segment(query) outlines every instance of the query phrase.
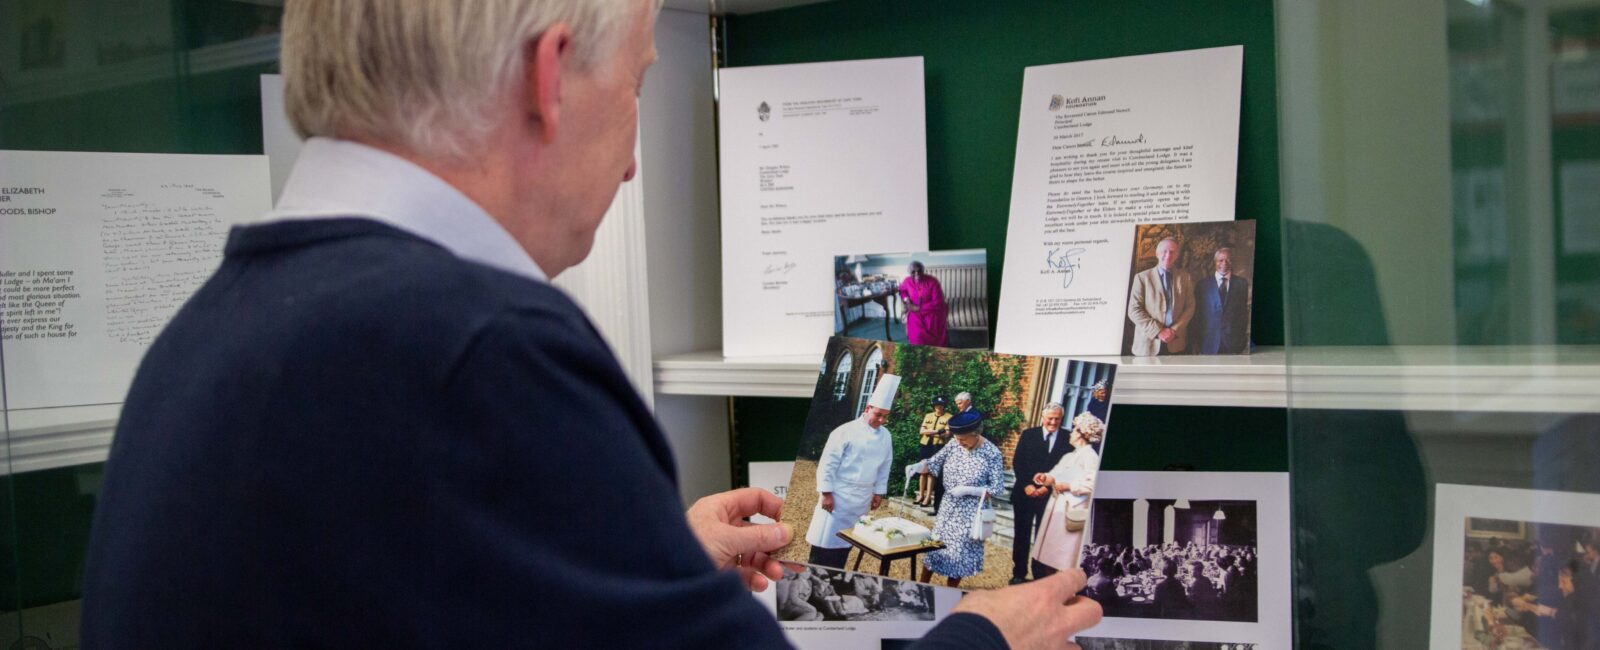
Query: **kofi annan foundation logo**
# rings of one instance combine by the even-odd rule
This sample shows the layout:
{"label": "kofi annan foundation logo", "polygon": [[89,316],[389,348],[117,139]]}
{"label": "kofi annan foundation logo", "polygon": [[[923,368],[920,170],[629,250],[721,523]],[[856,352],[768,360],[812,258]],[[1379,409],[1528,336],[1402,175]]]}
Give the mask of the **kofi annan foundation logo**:
{"label": "kofi annan foundation logo", "polygon": [[1060,94],[1053,94],[1049,104],[1049,110],[1053,112],[1058,111],[1063,107],[1065,100]]}
{"label": "kofi annan foundation logo", "polygon": [[771,114],[771,110],[769,105],[764,101],[758,106],[757,111],[759,120],[763,122],[769,121]]}

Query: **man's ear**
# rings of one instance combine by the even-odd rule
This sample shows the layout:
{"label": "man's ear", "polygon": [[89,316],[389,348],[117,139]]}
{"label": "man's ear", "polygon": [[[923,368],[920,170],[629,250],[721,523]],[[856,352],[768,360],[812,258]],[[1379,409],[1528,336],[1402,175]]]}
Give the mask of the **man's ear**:
{"label": "man's ear", "polygon": [[565,23],[556,23],[528,43],[524,52],[525,62],[525,86],[524,109],[529,117],[536,122],[542,141],[546,143],[553,141],[560,118],[562,77],[564,60],[572,54],[572,36],[570,28]]}

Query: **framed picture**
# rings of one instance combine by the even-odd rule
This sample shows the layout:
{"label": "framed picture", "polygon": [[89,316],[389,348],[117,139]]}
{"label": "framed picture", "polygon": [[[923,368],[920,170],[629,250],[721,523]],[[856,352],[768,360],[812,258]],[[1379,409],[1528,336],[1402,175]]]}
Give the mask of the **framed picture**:
{"label": "framed picture", "polygon": [[1526,539],[1527,535],[1527,522],[1507,520],[1482,518],[1467,518],[1466,537],[1488,538]]}
{"label": "framed picture", "polygon": [[1592,622],[1600,619],[1600,603],[1592,595],[1600,580],[1600,494],[1441,484],[1436,489],[1430,647],[1436,650],[1475,650],[1481,648],[1543,648],[1554,650],[1590,648]]}

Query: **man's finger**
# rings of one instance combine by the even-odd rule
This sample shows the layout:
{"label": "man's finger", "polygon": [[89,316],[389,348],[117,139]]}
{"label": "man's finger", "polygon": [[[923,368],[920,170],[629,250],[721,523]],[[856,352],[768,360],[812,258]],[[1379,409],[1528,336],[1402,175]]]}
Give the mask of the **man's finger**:
{"label": "man's finger", "polygon": [[1056,628],[1055,634],[1061,637],[1071,636],[1095,626],[1101,621],[1103,614],[1102,606],[1094,600],[1084,597],[1076,597],[1069,602],[1058,615],[1051,617],[1050,624]]}
{"label": "man's finger", "polygon": [[754,552],[752,553],[746,553],[741,556],[743,566],[756,569],[760,571],[771,558],[766,552]]}
{"label": "man's finger", "polygon": [[764,592],[770,583],[767,577],[758,572],[741,566],[739,570],[741,578],[747,586],[752,592]]}
{"label": "man's finger", "polygon": [[1085,573],[1080,569],[1075,569],[1061,571],[1047,578],[1028,583],[1039,588],[1048,590],[1049,595],[1045,597],[1049,602],[1066,603],[1073,598],[1086,586],[1087,579]]}
{"label": "man's finger", "polygon": [[781,580],[784,574],[783,564],[778,560],[769,557],[757,568],[771,580]]}
{"label": "man's finger", "polygon": [[724,498],[721,503],[731,520],[741,519],[757,514],[764,515],[775,520],[779,519],[783,501],[771,492],[760,488],[748,487],[723,493]]}
{"label": "man's finger", "polygon": [[781,523],[755,525],[741,528],[732,528],[726,531],[729,546],[735,554],[747,554],[772,551],[782,547],[790,541],[792,535],[788,525]]}

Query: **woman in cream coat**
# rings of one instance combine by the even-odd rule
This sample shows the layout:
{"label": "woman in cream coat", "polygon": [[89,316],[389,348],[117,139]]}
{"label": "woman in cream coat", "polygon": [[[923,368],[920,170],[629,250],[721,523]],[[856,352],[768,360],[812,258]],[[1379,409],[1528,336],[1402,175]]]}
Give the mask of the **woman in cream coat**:
{"label": "woman in cream coat", "polygon": [[1086,507],[1092,496],[1099,457],[1092,445],[1102,439],[1105,429],[1103,423],[1091,413],[1085,412],[1074,418],[1072,433],[1068,441],[1075,449],[1062,457],[1050,472],[1037,474],[1033,481],[1043,489],[1053,491],[1033,544],[1032,572],[1036,579],[1046,577],[1058,571],[1077,566],[1082,539],[1087,526],[1075,532],[1067,531],[1068,512],[1076,508]]}

